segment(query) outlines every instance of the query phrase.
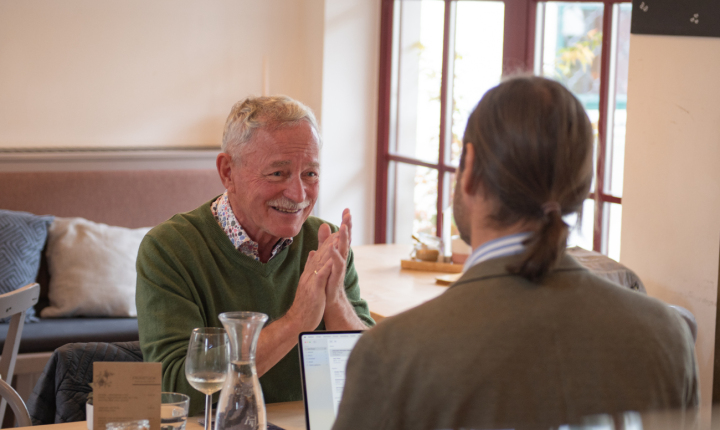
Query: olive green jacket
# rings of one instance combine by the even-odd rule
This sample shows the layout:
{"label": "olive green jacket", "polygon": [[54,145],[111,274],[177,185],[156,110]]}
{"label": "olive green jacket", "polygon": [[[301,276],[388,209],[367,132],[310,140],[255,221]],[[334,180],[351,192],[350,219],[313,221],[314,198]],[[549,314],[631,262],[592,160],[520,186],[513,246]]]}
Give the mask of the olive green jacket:
{"label": "olive green jacket", "polygon": [[567,423],[580,423],[582,417],[593,414],[691,407],[699,404],[697,372],[693,341],[689,329],[678,313],[662,302],[600,278],[581,266],[571,256],[565,256],[540,286],[510,273],[505,268],[519,256],[510,256],[487,261],[472,267],[441,296],[407,312],[385,320],[362,336],[349,358],[346,384],[334,430],[357,429],[471,429],[532,428],[545,429]]}

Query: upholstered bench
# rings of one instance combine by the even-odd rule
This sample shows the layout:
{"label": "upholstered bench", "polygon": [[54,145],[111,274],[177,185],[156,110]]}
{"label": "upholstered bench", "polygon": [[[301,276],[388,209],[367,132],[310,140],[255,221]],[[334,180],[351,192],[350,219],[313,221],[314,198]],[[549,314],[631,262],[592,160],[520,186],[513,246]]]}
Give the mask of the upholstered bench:
{"label": "upholstered bench", "polygon": [[[82,218],[89,221],[85,224],[110,226],[127,230],[154,226],[175,214],[191,210],[222,193],[224,189],[215,170],[146,170],[15,172],[0,172],[0,209],[25,212],[37,215],[51,215],[57,219]],[[67,343],[84,342],[118,342],[138,340],[137,318],[90,317],[80,316],[82,312],[70,310],[71,317],[57,318],[39,318],[39,322],[29,322],[24,325],[15,372],[15,387],[24,399],[28,398],[36,381],[54,350]],[[48,250],[47,242],[42,252],[43,257],[37,278],[41,286],[41,297],[35,308],[39,317],[43,309],[51,305],[51,271],[45,255]],[[0,347],[4,342],[8,327],[0,322]],[[93,293],[71,293],[61,298],[65,301],[84,298],[72,295]],[[144,232],[132,230],[136,236]]]}

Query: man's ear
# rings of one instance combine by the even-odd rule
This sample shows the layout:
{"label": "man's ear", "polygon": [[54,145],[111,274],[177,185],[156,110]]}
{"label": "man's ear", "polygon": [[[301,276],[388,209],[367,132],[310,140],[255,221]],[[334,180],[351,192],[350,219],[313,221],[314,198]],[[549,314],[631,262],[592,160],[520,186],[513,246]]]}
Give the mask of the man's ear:
{"label": "man's ear", "polygon": [[216,161],[216,166],[221,180],[226,190],[233,192],[233,183],[232,170],[234,166],[233,160],[229,154],[223,152],[218,155]]}
{"label": "man's ear", "polygon": [[470,195],[475,194],[477,184],[473,184],[473,167],[475,155],[474,154],[474,147],[472,143],[467,143],[465,146],[464,162],[460,174],[460,184],[464,193]]}

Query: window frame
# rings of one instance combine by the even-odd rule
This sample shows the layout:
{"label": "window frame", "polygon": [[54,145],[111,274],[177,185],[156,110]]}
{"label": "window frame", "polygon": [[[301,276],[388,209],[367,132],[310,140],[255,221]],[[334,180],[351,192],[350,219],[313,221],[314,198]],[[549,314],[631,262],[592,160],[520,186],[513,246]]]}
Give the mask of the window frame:
{"label": "window frame", "polygon": [[[429,168],[438,171],[438,185],[436,231],[438,236],[442,237],[443,211],[447,206],[449,187],[446,183],[446,173],[455,173],[456,167],[447,163],[446,153],[450,143],[451,112],[447,109],[452,106],[449,77],[454,56],[455,10],[458,1],[484,1],[480,0],[444,0],[444,13],[442,71],[440,95],[441,108],[438,162],[433,163],[391,152],[390,148],[392,111],[394,11],[396,3],[415,0],[381,0],[381,12],[377,144],[376,179],[375,244],[388,242],[389,213],[391,206],[389,200],[389,175],[392,162]],[[605,185],[607,177],[607,144],[610,91],[610,81],[611,51],[613,40],[612,28],[616,4],[631,3],[631,0],[563,0],[564,3],[603,3],[603,37],[601,51],[601,60],[597,154],[595,170],[595,187],[587,197],[595,201],[593,237],[593,250],[607,254],[608,212],[604,207],[609,203],[622,204],[622,198],[605,192]],[[505,5],[503,53],[503,75],[534,70],[536,27],[538,4],[543,0],[502,0]]]}

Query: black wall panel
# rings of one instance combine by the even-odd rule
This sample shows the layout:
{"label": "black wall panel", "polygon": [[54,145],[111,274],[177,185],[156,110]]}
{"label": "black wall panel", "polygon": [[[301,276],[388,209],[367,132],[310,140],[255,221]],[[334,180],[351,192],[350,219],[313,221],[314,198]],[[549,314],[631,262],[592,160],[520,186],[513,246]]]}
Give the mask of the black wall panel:
{"label": "black wall panel", "polygon": [[638,34],[671,35],[716,37],[720,37],[720,0],[633,0],[631,33]]}

